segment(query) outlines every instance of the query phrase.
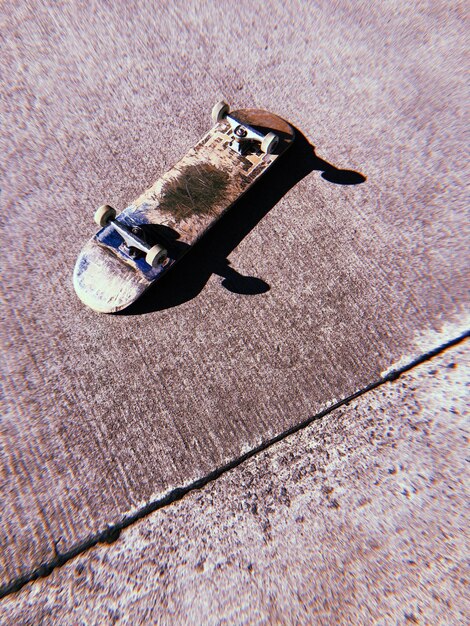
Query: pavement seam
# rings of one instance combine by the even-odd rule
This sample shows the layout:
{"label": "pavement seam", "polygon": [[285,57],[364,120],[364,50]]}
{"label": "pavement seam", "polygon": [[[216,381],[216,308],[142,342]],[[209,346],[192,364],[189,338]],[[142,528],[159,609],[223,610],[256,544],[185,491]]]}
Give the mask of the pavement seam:
{"label": "pavement seam", "polygon": [[149,503],[131,515],[125,517],[118,523],[76,545],[66,552],[60,553],[55,545],[56,556],[52,560],[41,565],[30,572],[0,587],[0,599],[19,591],[24,585],[37,579],[48,576],[54,569],[63,565],[75,557],[100,543],[112,543],[118,539],[121,531],[154,512],[181,499],[192,491],[199,489],[216,480],[225,473],[237,467],[249,459],[269,448],[289,436],[307,427],[313,422],[322,418],[343,406],[386,383],[396,381],[401,375],[430,360],[447,350],[465,341],[470,335],[470,330],[463,334],[427,352],[404,365],[390,370],[376,381],[335,403],[309,418],[272,438],[226,464],[214,470],[205,476],[184,487],[176,488],[162,498]]}

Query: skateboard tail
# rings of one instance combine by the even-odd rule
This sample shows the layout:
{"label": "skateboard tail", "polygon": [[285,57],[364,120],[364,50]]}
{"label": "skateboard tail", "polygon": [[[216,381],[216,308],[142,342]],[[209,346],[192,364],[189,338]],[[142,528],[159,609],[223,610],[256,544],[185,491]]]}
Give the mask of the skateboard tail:
{"label": "skateboard tail", "polygon": [[129,267],[120,267],[105,248],[88,244],[83,250],[76,263],[73,275],[73,283],[75,291],[82,302],[97,312],[110,313],[121,311],[134,302],[151,285]]}

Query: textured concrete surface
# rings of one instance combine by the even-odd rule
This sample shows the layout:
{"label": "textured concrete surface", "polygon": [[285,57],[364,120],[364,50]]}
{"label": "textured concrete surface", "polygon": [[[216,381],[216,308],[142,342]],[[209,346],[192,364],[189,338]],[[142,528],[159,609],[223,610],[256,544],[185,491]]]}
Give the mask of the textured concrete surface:
{"label": "textured concrete surface", "polygon": [[[7,591],[61,554],[80,548],[103,531],[179,487],[187,485],[371,383],[396,362],[406,362],[466,330],[468,261],[464,185],[465,22],[460,9],[445,2],[360,4],[281,2],[245,3],[135,3],[88,6],[64,3],[4,4],[1,10],[2,136],[2,333],[5,349],[1,463],[2,487],[0,583]],[[121,209],[175,162],[207,129],[211,105],[223,96],[236,107],[253,106],[272,110],[292,122],[305,137],[273,176],[244,200],[232,217],[129,316],[99,316],[83,307],[72,290],[71,272],[81,246],[93,232],[92,212],[103,201]]]}
{"label": "textured concrete surface", "polygon": [[285,439],[209,484],[125,530],[115,544],[98,546],[4,600],[0,608],[4,624],[302,624],[455,625],[467,623],[470,606],[468,595],[469,530],[468,434],[470,341],[412,370],[393,383],[387,383]]}

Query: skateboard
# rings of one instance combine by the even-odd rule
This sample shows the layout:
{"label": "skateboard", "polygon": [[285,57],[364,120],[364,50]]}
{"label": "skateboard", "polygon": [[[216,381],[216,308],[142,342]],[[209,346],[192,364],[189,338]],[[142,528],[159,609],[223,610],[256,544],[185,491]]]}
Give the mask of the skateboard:
{"label": "skateboard", "polygon": [[171,267],[240,198],[285,151],[293,143],[294,131],[288,123],[276,115],[258,109],[244,109],[231,112],[226,102],[218,102],[212,110],[212,128],[180,161],[131,204],[118,214],[110,205],[99,206],[95,214],[95,221],[100,229],[84,246],[76,262],[73,279],[75,291],[82,302],[98,312],[113,313],[124,309],[133,303]]}

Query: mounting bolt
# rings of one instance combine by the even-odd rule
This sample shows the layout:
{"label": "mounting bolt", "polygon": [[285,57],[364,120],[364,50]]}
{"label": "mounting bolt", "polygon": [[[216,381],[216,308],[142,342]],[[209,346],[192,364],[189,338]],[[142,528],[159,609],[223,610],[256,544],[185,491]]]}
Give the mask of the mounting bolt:
{"label": "mounting bolt", "polygon": [[234,132],[236,136],[242,138],[247,136],[247,131],[243,126],[239,125],[235,130]]}

